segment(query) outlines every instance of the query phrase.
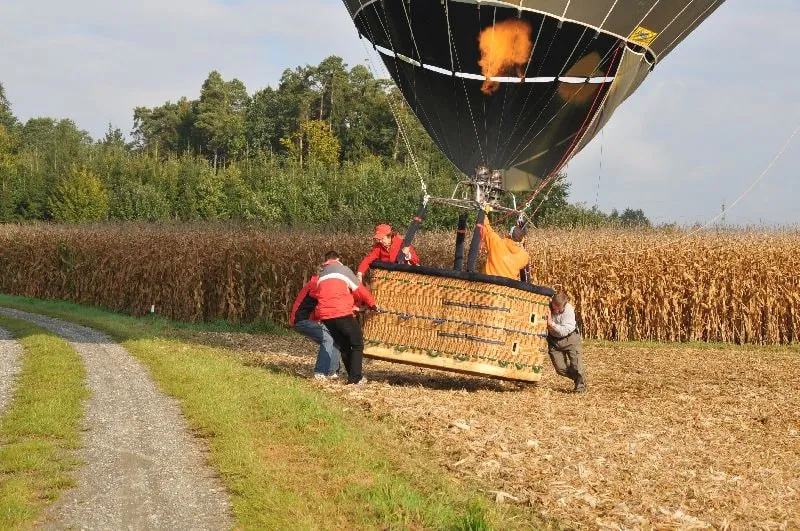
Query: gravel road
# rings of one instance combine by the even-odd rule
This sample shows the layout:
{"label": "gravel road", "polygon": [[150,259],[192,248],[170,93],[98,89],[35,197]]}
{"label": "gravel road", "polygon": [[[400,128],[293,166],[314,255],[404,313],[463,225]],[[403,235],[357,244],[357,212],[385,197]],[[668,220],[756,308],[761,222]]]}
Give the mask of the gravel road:
{"label": "gravel road", "polygon": [[21,358],[22,350],[20,345],[14,340],[10,336],[5,330],[0,329],[0,414],[4,411],[11,399],[14,391],[14,387],[16,376],[21,369]]}
{"label": "gravel road", "polygon": [[60,320],[10,309],[0,309],[0,313],[33,322],[68,340],[81,356],[85,364],[91,396],[87,403],[84,443],[79,455],[85,464],[76,472],[77,487],[64,493],[48,511],[42,524],[45,529],[226,529],[233,526],[228,495],[212,468],[206,464],[202,447],[190,434],[176,402],[159,391],[142,365],[122,347],[103,334],[91,329]]}

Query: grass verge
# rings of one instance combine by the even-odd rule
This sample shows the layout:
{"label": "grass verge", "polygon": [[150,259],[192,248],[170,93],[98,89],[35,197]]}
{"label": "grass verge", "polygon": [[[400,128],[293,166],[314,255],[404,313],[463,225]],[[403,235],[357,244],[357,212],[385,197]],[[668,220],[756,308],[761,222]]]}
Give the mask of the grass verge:
{"label": "grass verge", "polygon": [[29,528],[37,518],[45,505],[56,498],[62,490],[74,486],[70,472],[79,464],[72,451],[80,445],[80,423],[83,416],[83,402],[90,395],[85,385],[85,373],[80,357],[67,342],[32,324],[0,315],[0,327],[5,328],[20,342],[24,350],[21,372],[18,377],[13,398],[0,420],[0,529]]}
{"label": "grass verge", "polygon": [[318,390],[309,381],[246,365],[227,350],[183,342],[158,323],[61,302],[43,301],[0,295],[0,305],[59,317],[101,330],[118,340],[148,367],[163,391],[178,398],[191,429],[207,441],[210,462],[219,473],[232,498],[237,528],[322,529],[515,529],[545,526],[528,507],[494,505],[473,488],[455,481],[432,465],[425,448],[402,437],[399,427],[388,422],[374,422]]}

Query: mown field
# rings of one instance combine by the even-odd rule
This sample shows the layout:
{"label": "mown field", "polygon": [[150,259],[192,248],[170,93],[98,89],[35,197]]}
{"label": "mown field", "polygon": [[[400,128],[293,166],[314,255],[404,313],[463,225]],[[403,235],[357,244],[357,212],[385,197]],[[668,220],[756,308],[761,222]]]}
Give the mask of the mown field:
{"label": "mown field", "polygon": [[[141,315],[154,308],[156,314],[183,321],[286,322],[293,298],[329,248],[338,250],[348,265],[355,265],[370,248],[369,234],[327,234],[316,232],[264,230],[230,226],[166,225],[26,226],[4,225],[0,231],[0,291],[10,294],[66,300]],[[537,283],[567,291],[573,297],[586,338],[617,340],[714,341],[771,345],[796,343],[800,325],[800,238],[799,230],[765,231],[739,230],[714,231],[648,230],[540,230],[531,234],[528,245]],[[454,233],[422,233],[415,244],[424,263],[445,268],[451,265]]]}
{"label": "mown field", "polygon": [[[582,396],[569,393],[573,383],[559,377],[546,365],[541,383],[535,386],[497,381],[369,360],[363,369],[371,384],[360,390],[333,384],[321,389],[378,422],[390,419],[402,425],[409,440],[422,440],[429,461],[470,485],[483,485],[484,493],[499,506],[531,507],[543,517],[557,520],[560,529],[597,529],[613,531],[637,529],[720,530],[752,529],[779,530],[800,529],[800,355],[796,347],[771,347],[689,344],[606,343],[588,341],[585,346],[588,392]],[[290,338],[228,334],[215,337],[221,342],[249,352],[250,361],[269,370],[309,377],[315,348],[307,341],[302,349]],[[540,529],[540,523],[528,522],[527,529]]]}

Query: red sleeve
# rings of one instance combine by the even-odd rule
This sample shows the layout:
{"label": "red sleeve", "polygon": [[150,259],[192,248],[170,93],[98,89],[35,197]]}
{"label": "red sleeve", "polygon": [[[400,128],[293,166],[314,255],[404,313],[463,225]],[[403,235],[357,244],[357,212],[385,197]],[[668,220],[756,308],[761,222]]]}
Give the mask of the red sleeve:
{"label": "red sleeve", "polygon": [[320,288],[318,283],[310,290],[309,294],[316,299],[319,299],[319,294]]}
{"label": "red sleeve", "polygon": [[352,292],[352,293],[354,300],[354,304],[357,306],[365,305],[367,304],[365,300],[363,300],[363,290],[358,289]]}
{"label": "red sleeve", "polygon": [[294,326],[295,322],[295,318],[296,312],[300,304],[305,297],[312,289],[316,287],[316,277],[312,277],[310,281],[305,284],[299,293],[293,304],[289,318],[289,322],[290,326]]}
{"label": "red sleeve", "polygon": [[410,251],[411,259],[408,263],[412,265],[419,265],[420,263],[418,256],[413,246],[410,246]]}
{"label": "red sleeve", "polygon": [[353,291],[353,295],[355,300],[363,303],[370,308],[376,306],[375,300],[369,290],[362,284],[360,284],[357,289]]}
{"label": "red sleeve", "polygon": [[375,245],[369,255],[362,260],[358,267],[357,272],[364,274],[369,268],[372,262],[378,259],[380,255],[380,245]]}
{"label": "red sleeve", "polygon": [[[398,235],[394,239],[391,246],[389,255],[391,262],[395,262],[401,254],[404,242],[404,238]],[[419,259],[417,255],[413,246],[409,246],[411,258],[407,263],[411,265],[419,265]]]}

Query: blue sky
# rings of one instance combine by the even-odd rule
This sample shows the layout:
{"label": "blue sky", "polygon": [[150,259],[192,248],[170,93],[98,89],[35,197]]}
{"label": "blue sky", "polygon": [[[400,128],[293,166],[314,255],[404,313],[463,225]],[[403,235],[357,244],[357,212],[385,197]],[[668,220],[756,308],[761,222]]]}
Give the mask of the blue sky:
{"label": "blue sky", "polygon": [[[343,5],[339,0],[276,1],[216,0],[186,0],[121,2],[33,0],[20,1],[0,0],[0,79],[19,119],[41,116],[70,117],[95,137],[101,137],[110,123],[128,133],[131,129],[133,107],[158,105],[181,96],[197,97],[201,84],[211,70],[219,70],[226,79],[240,78],[251,92],[277,81],[284,68],[316,63],[328,55],[340,55],[351,65],[364,62],[366,54]],[[604,131],[567,168],[572,188],[570,200],[609,209],[640,208],[655,222],[701,223],[719,213],[723,202],[729,205],[757,178],[800,122],[800,4],[795,0],[729,0],[655,69],[642,87],[620,108]],[[729,224],[800,224],[797,188],[800,175],[800,134],[767,176],[725,218]]]}

